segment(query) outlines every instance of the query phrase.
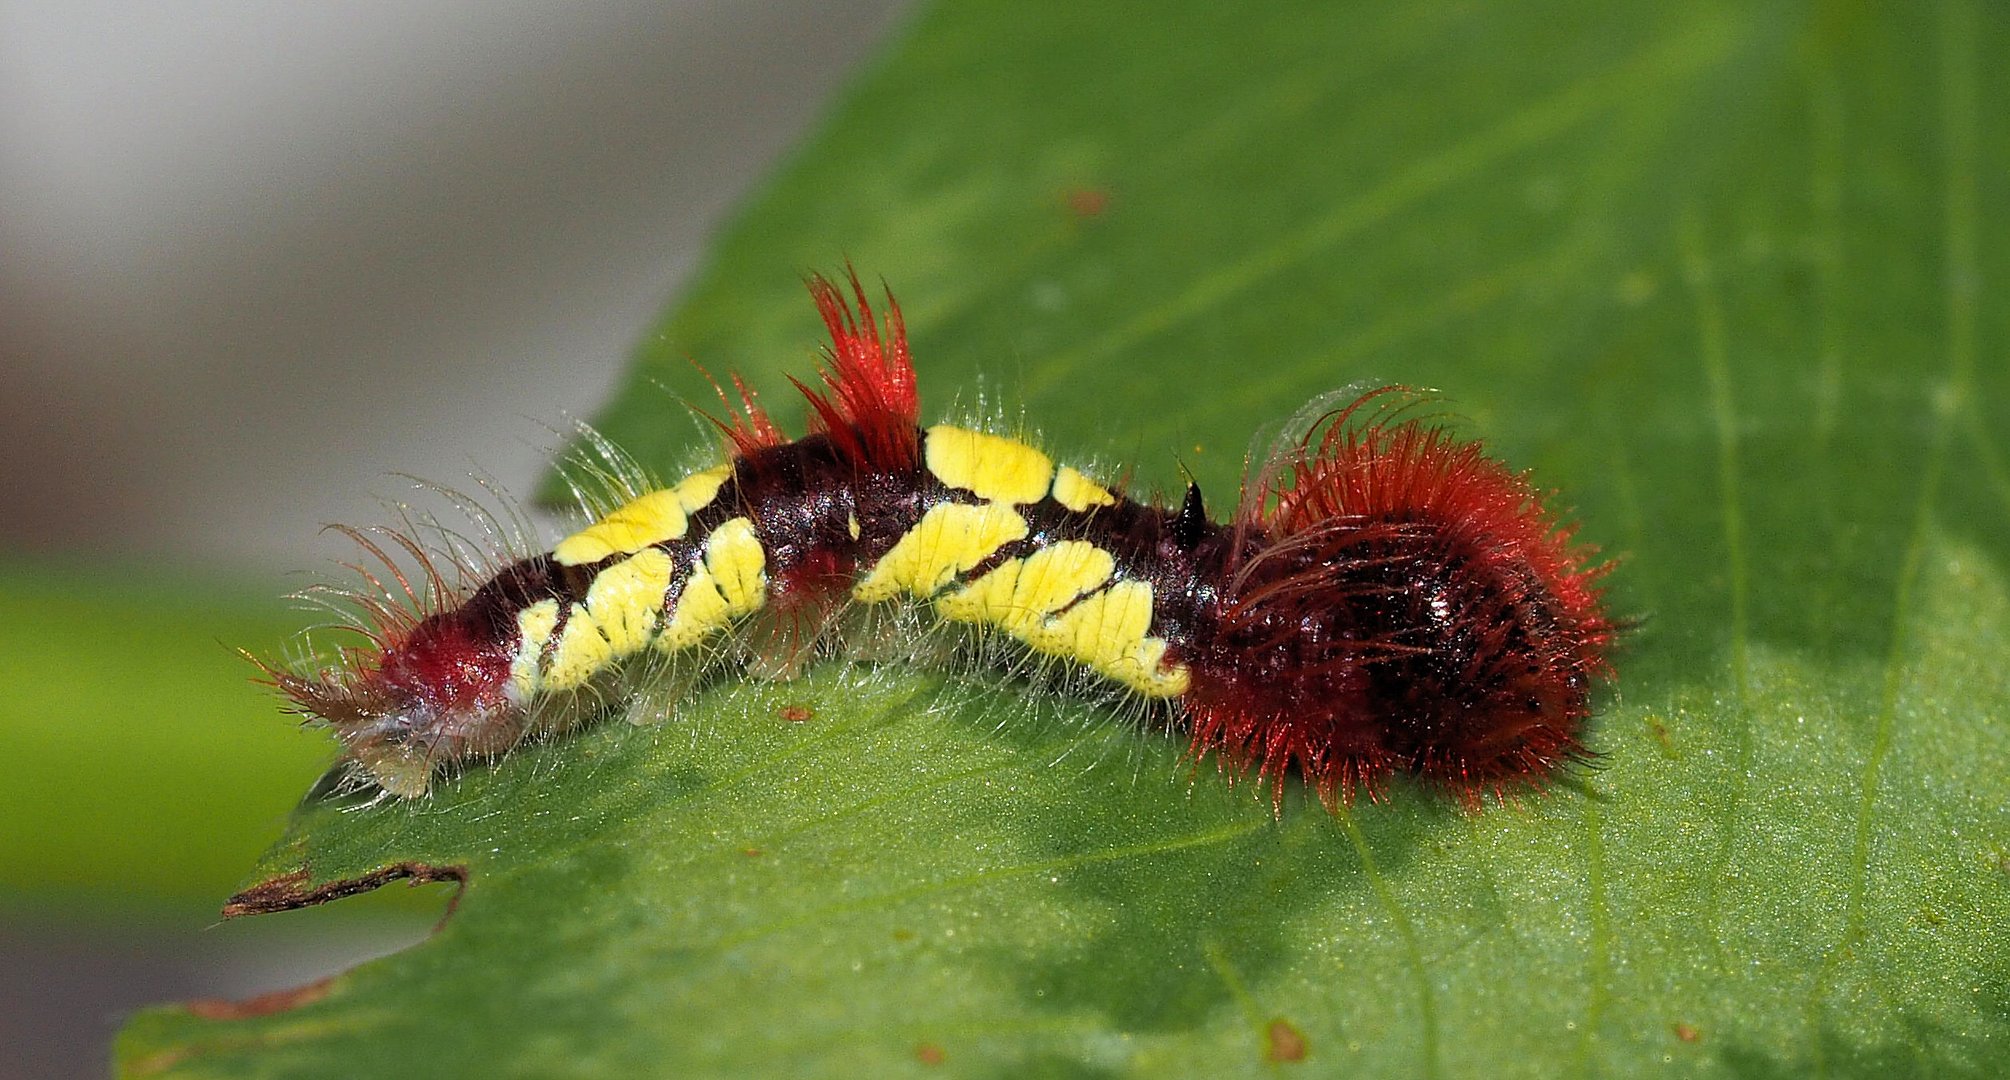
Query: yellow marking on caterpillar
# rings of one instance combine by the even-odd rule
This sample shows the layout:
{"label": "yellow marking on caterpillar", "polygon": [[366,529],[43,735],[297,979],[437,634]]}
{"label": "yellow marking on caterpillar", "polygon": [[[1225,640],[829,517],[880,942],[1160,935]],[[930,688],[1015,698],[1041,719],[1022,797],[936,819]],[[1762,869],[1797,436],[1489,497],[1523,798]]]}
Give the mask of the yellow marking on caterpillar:
{"label": "yellow marking on caterpillar", "polygon": [[566,621],[550,664],[543,677],[543,689],[550,691],[562,691],[580,687],[613,663],[614,655],[611,646],[591,612],[582,604],[575,603],[569,606]]}
{"label": "yellow marking on caterpillar", "polygon": [[1055,473],[1051,459],[1040,450],[1012,439],[946,425],[927,428],[923,457],[929,471],[948,486],[971,491],[984,500],[1013,504],[1034,503],[1046,497]]}
{"label": "yellow marking on caterpillar", "polygon": [[1009,559],[971,584],[936,599],[935,608],[944,619],[995,624],[1024,640],[1038,631],[1047,616],[1108,581],[1116,566],[1110,553],[1082,540],[1060,541],[1021,559]]}
{"label": "yellow marking on caterpillar", "polygon": [[669,654],[695,645],[741,616],[758,609],[766,602],[765,553],[755,536],[750,518],[735,518],[723,523],[707,538],[701,559],[696,563],[673,607],[671,618],[656,641],[658,649]]}
{"label": "yellow marking on caterpillar", "polygon": [[1152,616],[1153,588],[1147,581],[1121,581],[1086,598],[1062,614],[1047,619],[1025,639],[1034,649],[1081,662],[1090,668],[1147,696],[1175,696],[1185,692],[1190,679],[1186,667],[1161,668],[1166,645],[1163,639],[1147,636]]}
{"label": "yellow marking on caterpillar", "polygon": [[642,495],[610,513],[604,518],[560,542],[553,552],[554,559],[562,565],[572,566],[596,563],[614,554],[630,554],[657,543],[682,537],[686,532],[688,519],[676,489],[664,489]]}
{"label": "yellow marking on caterpillar", "polygon": [[765,601],[765,552],[756,536],[751,519],[739,517],[728,520],[716,528],[706,540],[704,557],[707,568],[716,580],[718,590],[727,605],[729,618],[747,614],[761,607]]}
{"label": "yellow marking on caterpillar", "polygon": [[941,591],[957,575],[967,571],[1007,543],[1027,537],[1029,528],[1025,518],[1009,507],[993,503],[975,505],[944,503],[931,507],[916,526],[900,538],[853,589],[854,598],[867,603],[889,601],[904,592],[925,599]]}
{"label": "yellow marking on caterpillar", "polygon": [[531,605],[518,613],[519,646],[511,664],[511,688],[515,700],[520,702],[535,694],[541,688],[540,663],[544,649],[557,623],[559,606],[555,599],[545,599]]}
{"label": "yellow marking on caterpillar", "polygon": [[1056,472],[1051,491],[1052,497],[1063,506],[1074,512],[1085,512],[1093,506],[1113,505],[1117,500],[1113,493],[1070,466],[1063,466]]}
{"label": "yellow marking on caterpillar", "polygon": [[1165,666],[1164,659],[1168,646],[1164,639],[1156,637],[1144,637],[1129,653],[1115,677],[1143,695],[1153,697],[1176,697],[1186,693],[1190,685],[1190,670],[1184,665]]}
{"label": "yellow marking on caterpillar", "polygon": [[677,600],[671,619],[657,640],[659,650],[670,653],[693,646],[730,623],[731,618],[726,600],[720,593],[713,575],[701,563],[694,568]]}
{"label": "yellow marking on caterpillar", "polygon": [[660,548],[648,547],[628,559],[604,569],[597,575],[584,601],[617,657],[632,655],[647,646],[658,624],[672,574],[672,563],[669,554]]}
{"label": "yellow marking on caterpillar", "polygon": [[724,482],[733,475],[733,465],[724,464],[691,475],[677,484],[673,490],[682,509],[687,514],[692,514],[710,504],[716,497]]}

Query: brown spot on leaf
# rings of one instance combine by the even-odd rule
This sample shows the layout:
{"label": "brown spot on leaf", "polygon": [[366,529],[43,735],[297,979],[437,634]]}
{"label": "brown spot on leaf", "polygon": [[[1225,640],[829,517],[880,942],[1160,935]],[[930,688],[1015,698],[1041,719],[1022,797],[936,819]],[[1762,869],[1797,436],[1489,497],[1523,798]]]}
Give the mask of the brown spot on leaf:
{"label": "brown spot on leaf", "polygon": [[374,890],[394,880],[407,879],[414,886],[441,881],[453,881],[459,885],[442,916],[442,925],[453,914],[469,880],[468,870],[464,866],[405,862],[382,868],[358,877],[342,879],[309,887],[310,875],[305,868],[262,881],[230,897],[221,910],[222,917],[231,918],[299,909]]}
{"label": "brown spot on leaf", "polygon": [[924,1065],[940,1065],[946,1060],[946,1053],[941,1046],[931,1043],[921,1043],[916,1047],[915,1056]]}
{"label": "brown spot on leaf", "polygon": [[743,849],[742,854],[748,857],[758,857],[763,854],[762,849],[751,847]]}
{"label": "brown spot on leaf", "polygon": [[1063,197],[1069,211],[1077,218],[1092,218],[1100,216],[1107,211],[1110,201],[1110,193],[1105,189],[1097,187],[1079,187],[1068,190]]}
{"label": "brown spot on leaf", "polygon": [[793,704],[782,707],[777,713],[782,720],[794,723],[806,722],[814,718],[815,712],[810,706],[802,704]]}
{"label": "brown spot on leaf", "polygon": [[1699,1042],[1702,1036],[1699,1029],[1687,1023],[1677,1022],[1673,1028],[1674,1035],[1681,1041],[1687,1043],[1694,1043]]}
{"label": "brown spot on leaf", "polygon": [[218,999],[199,999],[186,1002],[183,1007],[197,1017],[208,1020],[240,1020],[273,1014],[309,1004],[326,997],[332,987],[333,977],[327,977],[300,986],[282,989],[238,1000]]}
{"label": "brown spot on leaf", "polygon": [[1308,1054],[1308,1044],[1303,1034],[1286,1019],[1278,1018],[1271,1021],[1265,1030],[1265,1061],[1272,1063],[1291,1063],[1303,1061]]}
{"label": "brown spot on leaf", "polygon": [[1658,718],[1649,716],[1647,720],[1652,735],[1670,759],[1679,760],[1680,755],[1665,724]]}

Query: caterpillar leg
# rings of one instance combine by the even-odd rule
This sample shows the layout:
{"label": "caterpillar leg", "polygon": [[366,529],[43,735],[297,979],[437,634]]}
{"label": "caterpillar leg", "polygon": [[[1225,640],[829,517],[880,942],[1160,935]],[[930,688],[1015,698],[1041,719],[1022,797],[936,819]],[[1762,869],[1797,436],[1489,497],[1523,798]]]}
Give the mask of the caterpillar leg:
{"label": "caterpillar leg", "polygon": [[360,748],[354,753],[356,762],[375,784],[393,796],[404,798],[416,798],[427,794],[432,780],[433,764],[424,754],[411,747],[388,743],[380,743]]}

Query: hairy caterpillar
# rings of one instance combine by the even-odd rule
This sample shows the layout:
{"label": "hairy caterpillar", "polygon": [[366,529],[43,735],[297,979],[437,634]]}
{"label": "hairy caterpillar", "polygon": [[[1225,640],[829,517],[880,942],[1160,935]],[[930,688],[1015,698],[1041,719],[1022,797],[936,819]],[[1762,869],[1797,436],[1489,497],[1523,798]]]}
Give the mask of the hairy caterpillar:
{"label": "hairy caterpillar", "polygon": [[787,439],[737,378],[738,404],[726,400],[729,462],[632,497],[544,554],[509,562],[472,591],[453,592],[436,575],[423,602],[386,561],[415,610],[371,600],[366,642],[319,670],[267,671],[299,712],[332,726],[359,772],[392,796],[422,796],[440,767],[506,750],[529,735],[564,730],[647,684],[688,686],[691,674],[737,660],[770,677],[790,677],[814,657],[928,624],[962,624],[1006,637],[1029,658],[1068,663],[1156,706],[1190,735],[1193,751],[1275,782],[1295,769],[1330,806],[1409,772],[1469,802],[1542,780],[1584,752],[1579,736],[1615,627],[1601,612],[1596,567],[1519,474],[1423,421],[1403,418],[1394,387],[1373,391],[1328,413],[1257,470],[1229,522],[1210,521],[1194,485],[1176,508],[1134,500],[1012,438],[946,425],[921,428],[915,378],[900,312],[890,295],[882,322],[854,274],[850,297],[822,276],[808,282],[832,341],[820,389],[795,382],[809,403],[809,434]]}

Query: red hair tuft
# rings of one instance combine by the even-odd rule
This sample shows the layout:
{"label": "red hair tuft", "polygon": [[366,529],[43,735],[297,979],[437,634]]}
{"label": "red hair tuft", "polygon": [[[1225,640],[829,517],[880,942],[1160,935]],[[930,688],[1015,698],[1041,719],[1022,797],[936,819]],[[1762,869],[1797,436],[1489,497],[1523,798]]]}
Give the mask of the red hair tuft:
{"label": "red hair tuft", "polygon": [[1600,612],[1594,551],[1575,543],[1522,476],[1422,419],[1403,417],[1414,398],[1388,399],[1402,388],[1383,388],[1330,412],[1261,468],[1238,513],[1237,531],[1251,538],[1225,592],[1221,639],[1194,657],[1195,745],[1274,780],[1294,764],[1330,805],[1399,771],[1413,772],[1474,804],[1483,794],[1539,785],[1561,765],[1586,755],[1577,735],[1589,712],[1589,683],[1609,674],[1604,655],[1615,630]]}
{"label": "red hair tuft", "polygon": [[877,316],[855,271],[849,273],[851,298],[827,278],[815,274],[807,280],[809,288],[832,339],[828,368],[820,372],[826,391],[817,391],[796,380],[791,380],[804,395],[812,414],[810,431],[827,435],[847,459],[878,472],[911,469],[919,462],[919,397],[903,320],[897,301],[887,293],[887,314],[883,322]]}
{"label": "red hair tuft", "polygon": [[729,377],[738,398],[737,404],[707,369],[693,361],[693,365],[712,386],[724,409],[727,420],[703,414],[726,436],[735,456],[746,456],[762,449],[785,445],[789,440],[776,426],[763,406],[758,403],[758,396],[736,372]]}

